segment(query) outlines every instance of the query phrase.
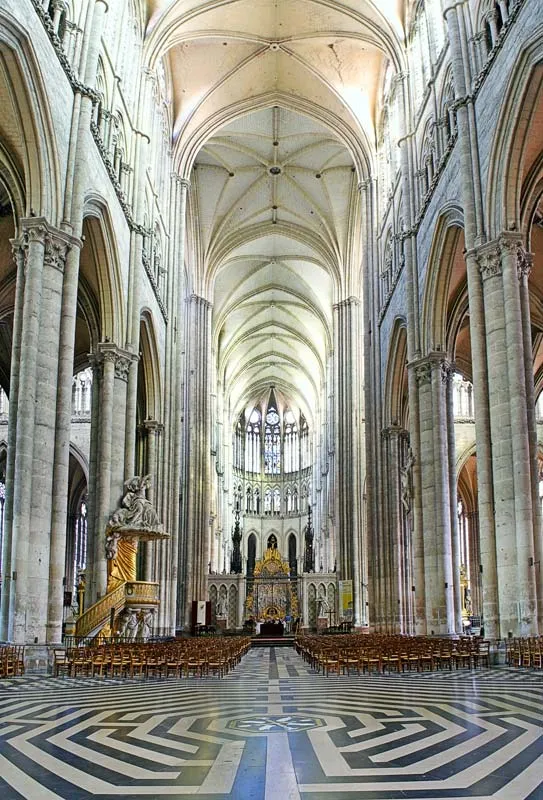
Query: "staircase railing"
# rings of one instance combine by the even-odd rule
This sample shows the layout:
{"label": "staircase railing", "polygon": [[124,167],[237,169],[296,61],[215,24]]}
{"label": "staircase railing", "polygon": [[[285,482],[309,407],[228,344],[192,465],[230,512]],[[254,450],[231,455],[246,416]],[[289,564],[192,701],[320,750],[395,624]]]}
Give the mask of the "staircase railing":
{"label": "staircase railing", "polygon": [[105,595],[92,605],[77,619],[75,629],[75,634],[78,638],[87,636],[100,626],[104,624],[109,620],[111,608],[115,608],[115,614],[119,613],[125,605],[125,588],[126,584],[123,582],[110,592]]}

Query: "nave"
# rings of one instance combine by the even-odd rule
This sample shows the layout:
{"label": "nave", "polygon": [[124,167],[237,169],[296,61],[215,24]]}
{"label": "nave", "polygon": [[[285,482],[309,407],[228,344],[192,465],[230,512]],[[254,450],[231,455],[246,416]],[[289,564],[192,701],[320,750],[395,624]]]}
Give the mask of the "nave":
{"label": "nave", "polygon": [[226,678],[154,680],[28,676],[1,681],[0,690],[0,796],[5,800],[24,798],[37,800],[197,796],[203,800],[234,798],[241,800],[355,800],[398,800],[405,798],[469,798],[501,800],[541,800],[543,796],[543,675],[500,668],[474,671],[358,676],[316,674],[291,648],[252,649]]}

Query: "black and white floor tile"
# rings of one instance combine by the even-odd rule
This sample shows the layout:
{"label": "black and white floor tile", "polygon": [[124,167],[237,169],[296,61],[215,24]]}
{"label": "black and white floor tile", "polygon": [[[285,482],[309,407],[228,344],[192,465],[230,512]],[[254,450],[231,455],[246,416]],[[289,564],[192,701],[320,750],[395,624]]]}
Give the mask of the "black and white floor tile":
{"label": "black and white floor tile", "polygon": [[203,800],[234,798],[241,800],[378,800],[465,798],[481,800],[543,800],[543,674],[499,669],[387,676],[325,676],[314,674],[292,649],[283,648],[251,650],[236,670],[221,680],[215,678],[141,681],[27,677],[0,682],[0,800],[23,798],[34,800],[87,800],[94,798],[181,798],[194,794]]}

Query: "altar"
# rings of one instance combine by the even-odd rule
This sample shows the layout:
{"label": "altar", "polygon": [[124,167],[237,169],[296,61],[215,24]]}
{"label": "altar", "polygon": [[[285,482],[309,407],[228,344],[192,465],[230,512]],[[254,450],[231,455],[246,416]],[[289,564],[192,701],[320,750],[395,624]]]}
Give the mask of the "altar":
{"label": "altar", "polygon": [[256,630],[257,635],[264,637],[282,637],[284,634],[284,624],[280,621],[268,621],[266,622],[257,623]]}
{"label": "altar", "polygon": [[[298,616],[297,582],[295,577],[290,577],[290,570],[288,562],[282,560],[279,552],[276,547],[268,547],[263,558],[256,563],[253,576],[248,581],[245,609],[246,618],[252,618],[261,623],[260,632],[263,624],[284,620],[288,616],[294,618]],[[275,633],[271,635],[283,635]]]}

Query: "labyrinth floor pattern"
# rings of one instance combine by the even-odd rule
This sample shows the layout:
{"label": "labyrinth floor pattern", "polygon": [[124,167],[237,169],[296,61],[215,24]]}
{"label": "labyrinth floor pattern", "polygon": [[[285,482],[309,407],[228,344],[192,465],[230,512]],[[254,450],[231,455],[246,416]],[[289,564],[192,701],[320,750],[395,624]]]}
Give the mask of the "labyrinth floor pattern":
{"label": "labyrinth floor pattern", "polygon": [[222,681],[214,678],[137,682],[35,677],[20,678],[0,683],[0,800],[23,798],[34,800],[88,800],[92,798],[184,798],[190,794],[206,800],[376,800],[471,798],[499,800],[543,800],[543,675],[496,669],[484,671],[395,676],[322,676],[313,674],[292,649],[251,650],[239,667]]}

